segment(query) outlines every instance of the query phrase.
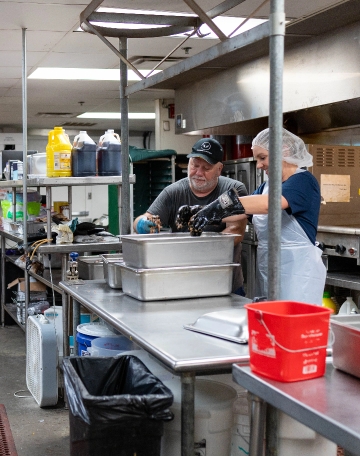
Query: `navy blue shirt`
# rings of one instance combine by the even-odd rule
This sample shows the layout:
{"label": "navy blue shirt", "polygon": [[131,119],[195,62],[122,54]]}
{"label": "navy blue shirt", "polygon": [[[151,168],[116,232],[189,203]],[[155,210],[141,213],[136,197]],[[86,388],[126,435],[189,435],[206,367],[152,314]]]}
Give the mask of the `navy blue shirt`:
{"label": "navy blue shirt", "polygon": [[[290,207],[285,210],[289,213],[294,216],[309,238],[312,243],[315,244],[316,238],[321,199],[319,185],[315,177],[309,171],[302,171],[304,172],[295,173],[282,183],[282,195],[287,201]],[[262,183],[254,193],[255,194],[262,194],[265,183]]]}

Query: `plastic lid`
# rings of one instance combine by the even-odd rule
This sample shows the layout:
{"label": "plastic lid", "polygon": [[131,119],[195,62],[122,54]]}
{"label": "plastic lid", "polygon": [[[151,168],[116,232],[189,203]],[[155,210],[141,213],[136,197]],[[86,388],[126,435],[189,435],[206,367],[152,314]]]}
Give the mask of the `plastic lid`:
{"label": "plastic lid", "polygon": [[103,324],[95,323],[85,323],[77,326],[77,332],[91,336],[103,337],[108,336],[114,336],[114,333],[104,325]]}
{"label": "plastic lid", "polygon": [[331,293],[328,291],[324,291],[323,296],[323,298],[331,298]]}

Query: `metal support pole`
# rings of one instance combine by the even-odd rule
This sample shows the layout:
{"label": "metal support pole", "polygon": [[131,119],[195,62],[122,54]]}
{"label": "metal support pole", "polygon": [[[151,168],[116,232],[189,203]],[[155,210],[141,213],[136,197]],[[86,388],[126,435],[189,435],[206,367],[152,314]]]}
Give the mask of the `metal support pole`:
{"label": "metal support pole", "polygon": [[78,353],[78,344],[76,339],[77,327],[80,323],[80,303],[74,299],[71,298],[72,300],[73,322],[72,320],[73,333],[74,353],[76,357]]}
{"label": "metal support pole", "polygon": [[[69,345],[68,328],[69,312],[68,299],[69,299],[67,294],[63,292],[62,295],[63,322],[63,355],[66,356],[70,353]],[[67,254],[62,252],[61,257],[61,271],[62,275],[61,279],[62,281],[66,280],[67,262]],[[55,302],[52,304],[55,305]]]}
{"label": "metal support pole", "polygon": [[51,241],[52,243],[51,226],[52,219],[51,217],[52,197],[51,191],[51,187],[46,186],[46,204],[47,224],[47,238],[50,244]]}
{"label": "metal support pole", "polygon": [[[26,28],[22,28],[22,115],[23,137],[23,213],[23,238],[24,246],[28,246],[28,241],[27,236],[28,232],[27,225],[27,59],[26,32]],[[26,326],[29,301],[30,292],[29,277],[26,268],[24,276],[25,280],[25,315],[24,319],[25,323],[25,332],[26,330]],[[14,209],[16,214],[16,190],[15,193],[15,205]]]}
{"label": "metal support pole", "polygon": [[282,117],[283,99],[283,77],[284,55],[285,16],[284,9],[284,0],[271,0],[270,5],[270,95],[269,118],[270,137],[269,148],[269,212],[268,223],[271,241],[269,244],[268,263],[268,291],[267,295],[269,300],[275,300],[279,299],[281,286],[281,278],[280,274],[281,268],[281,195],[282,173],[282,129],[283,121]]}
{"label": "metal support pole", "polygon": [[72,186],[68,186],[68,197],[69,213],[69,219],[72,220]]}
{"label": "metal support pole", "polygon": [[195,373],[185,373],[181,375],[181,456],[194,456],[194,430],[195,420],[194,416],[195,382]]}
{"label": "metal support pole", "polygon": [[250,398],[251,406],[250,436],[249,456],[263,456],[264,438],[265,425],[266,407],[267,403],[257,396],[250,393],[248,393]]}
{"label": "metal support pole", "polygon": [[[128,116],[129,110],[128,101],[128,97],[125,93],[128,84],[127,67],[126,63],[120,60],[120,101],[121,123],[121,139],[122,143],[121,147],[122,153],[122,180],[121,203],[121,211],[119,211],[120,223],[120,234],[129,234],[131,230],[130,227],[131,222],[130,219],[130,194],[129,171],[130,167],[129,160],[129,127]],[[120,53],[127,59],[127,38],[121,36],[120,41]]]}
{"label": "metal support pole", "polygon": [[274,407],[267,403],[266,414],[266,453],[265,451],[266,456],[278,456],[278,417],[279,411]]}
{"label": "metal support pole", "polygon": [[6,259],[5,250],[6,246],[5,237],[1,235],[1,316],[0,320],[3,327],[5,326],[5,314],[6,294],[6,286],[5,271]]}

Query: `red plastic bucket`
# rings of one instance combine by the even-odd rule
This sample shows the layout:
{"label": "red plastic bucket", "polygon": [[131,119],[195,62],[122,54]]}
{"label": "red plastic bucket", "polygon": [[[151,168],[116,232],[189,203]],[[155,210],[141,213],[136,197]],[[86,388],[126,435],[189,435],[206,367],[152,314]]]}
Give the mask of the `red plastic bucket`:
{"label": "red plastic bucket", "polygon": [[271,301],[266,302],[246,304],[248,318],[250,366],[254,372],[278,381],[289,382],[315,378],[324,375],[325,369],[326,350],[328,341],[330,315],[332,310],[319,306],[297,302],[287,301]]}

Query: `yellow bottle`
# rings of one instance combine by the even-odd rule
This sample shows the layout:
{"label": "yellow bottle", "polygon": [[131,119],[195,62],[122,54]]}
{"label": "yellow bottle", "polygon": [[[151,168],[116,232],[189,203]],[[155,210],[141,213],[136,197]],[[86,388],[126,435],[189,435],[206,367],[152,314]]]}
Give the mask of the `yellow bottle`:
{"label": "yellow bottle", "polygon": [[326,291],[323,294],[322,302],[322,306],[333,310],[333,313],[336,314],[337,312],[337,307],[333,300],[332,301],[330,292]]}
{"label": "yellow bottle", "polygon": [[56,127],[48,133],[48,143],[46,147],[47,175],[47,177],[69,177],[72,175],[71,170],[71,154],[72,146],[68,136],[65,132],[62,127]]}

